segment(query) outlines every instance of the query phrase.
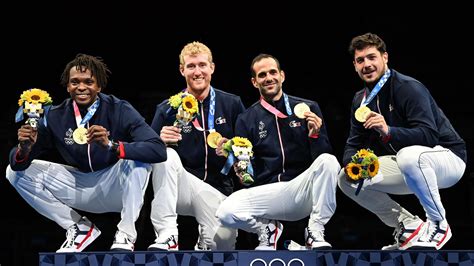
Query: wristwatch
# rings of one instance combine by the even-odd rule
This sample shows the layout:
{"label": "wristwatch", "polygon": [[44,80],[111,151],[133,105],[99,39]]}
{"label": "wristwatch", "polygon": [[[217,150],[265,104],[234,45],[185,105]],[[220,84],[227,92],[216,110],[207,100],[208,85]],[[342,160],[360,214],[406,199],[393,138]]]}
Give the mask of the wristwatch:
{"label": "wristwatch", "polygon": [[119,143],[112,140],[109,140],[108,147],[109,150],[113,152],[118,156],[119,154]]}

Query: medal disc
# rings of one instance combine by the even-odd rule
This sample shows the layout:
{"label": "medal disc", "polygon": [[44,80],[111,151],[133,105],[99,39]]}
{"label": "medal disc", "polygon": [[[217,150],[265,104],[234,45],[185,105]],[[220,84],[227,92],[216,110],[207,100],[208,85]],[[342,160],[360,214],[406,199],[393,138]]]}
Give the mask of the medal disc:
{"label": "medal disc", "polygon": [[299,118],[302,119],[304,119],[305,118],[304,113],[308,111],[310,111],[310,109],[308,105],[302,102],[295,105],[294,110],[295,115]]}
{"label": "medal disc", "polygon": [[366,119],[367,115],[371,112],[370,108],[369,108],[366,106],[362,106],[358,108],[355,113],[355,117],[357,121],[362,122],[362,123],[366,121]]}
{"label": "medal disc", "polygon": [[215,131],[211,131],[207,137],[207,142],[210,147],[215,149],[216,148],[217,148],[218,143],[221,138],[222,138],[221,134]]}
{"label": "medal disc", "polygon": [[73,139],[77,144],[82,145],[87,143],[87,129],[82,127],[78,127],[80,128],[76,128],[73,133]]}

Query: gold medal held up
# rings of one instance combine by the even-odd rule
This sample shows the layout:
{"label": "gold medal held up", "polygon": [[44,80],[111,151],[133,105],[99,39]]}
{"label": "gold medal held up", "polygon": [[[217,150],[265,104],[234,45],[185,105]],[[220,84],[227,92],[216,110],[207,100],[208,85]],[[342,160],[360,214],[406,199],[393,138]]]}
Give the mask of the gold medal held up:
{"label": "gold medal held up", "polygon": [[359,107],[355,112],[355,116],[356,120],[362,123],[365,122],[367,117],[371,111],[368,107],[364,105],[364,106]]}
{"label": "gold medal held up", "polygon": [[76,128],[73,133],[73,139],[77,144],[82,145],[87,143],[87,129],[83,127],[78,127],[80,128]]}
{"label": "gold medal held up", "polygon": [[294,110],[295,115],[299,118],[302,119],[306,118],[305,117],[304,114],[305,112],[309,112],[310,110],[309,106],[306,103],[302,102],[295,105]]}
{"label": "gold medal held up", "polygon": [[215,131],[211,131],[207,137],[207,142],[210,147],[216,149],[218,145],[218,143],[222,137],[223,136],[219,133]]}

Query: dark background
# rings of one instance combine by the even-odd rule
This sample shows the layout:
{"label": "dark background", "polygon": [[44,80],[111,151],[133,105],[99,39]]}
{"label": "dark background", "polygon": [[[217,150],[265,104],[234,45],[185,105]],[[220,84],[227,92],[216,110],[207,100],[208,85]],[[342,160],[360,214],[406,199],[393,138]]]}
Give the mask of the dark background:
{"label": "dark background", "polygon": [[[204,42],[212,50],[216,67],[212,82],[214,87],[240,95],[247,107],[258,99],[258,93],[250,83],[249,65],[254,56],[262,52],[276,55],[286,73],[284,92],[317,101],[321,106],[335,154],[340,161],[349,128],[349,112],[352,96],[362,85],[354,70],[347,48],[352,37],[371,31],[380,35],[387,44],[389,55],[389,66],[424,83],[429,89],[458,132],[467,143],[469,160],[465,174],[459,183],[440,192],[454,236],[444,249],[474,249],[474,176],[471,156],[474,150],[472,119],[474,112],[472,97],[472,51],[472,20],[463,7],[436,7],[437,11],[412,11],[394,12],[389,16],[381,6],[358,6],[343,14],[338,10],[315,9],[309,6],[295,4],[269,8],[270,3],[260,6],[229,2],[222,6],[214,6],[212,12],[200,3],[183,3],[175,9],[156,8],[159,3],[147,5],[142,3],[105,5],[79,2],[77,6],[51,6],[24,4],[3,9],[10,16],[1,18],[2,66],[1,98],[2,104],[0,136],[1,146],[0,169],[5,169],[8,162],[8,152],[16,143],[16,131],[19,126],[13,122],[19,96],[27,88],[37,87],[48,91],[57,105],[69,95],[59,84],[59,79],[65,65],[79,52],[102,57],[112,71],[108,88],[104,92],[130,101],[150,123],[156,104],[183,88],[185,83],[178,70],[178,55],[185,44],[194,40]],[[38,252],[55,252],[65,239],[65,231],[56,224],[37,213],[20,197],[5,178],[0,178],[1,222],[0,265],[30,265],[38,262]],[[337,191],[338,208],[326,227],[326,239],[337,249],[378,249],[393,241],[391,229],[383,224],[373,215]],[[86,251],[104,251],[110,248],[120,215],[113,213],[99,215],[85,213],[102,231],[102,235]],[[138,236],[135,250],[145,250],[155,237],[149,218],[151,195],[150,189],[146,195],[146,202],[137,224]],[[193,249],[196,233],[191,219],[180,219],[180,245],[182,249]],[[424,213],[414,195],[394,197],[406,208],[424,218]],[[292,239],[303,241],[303,229],[297,225],[287,224],[281,240]],[[254,248],[241,233],[237,248],[249,249]],[[58,160],[57,155],[53,154],[44,158]]]}

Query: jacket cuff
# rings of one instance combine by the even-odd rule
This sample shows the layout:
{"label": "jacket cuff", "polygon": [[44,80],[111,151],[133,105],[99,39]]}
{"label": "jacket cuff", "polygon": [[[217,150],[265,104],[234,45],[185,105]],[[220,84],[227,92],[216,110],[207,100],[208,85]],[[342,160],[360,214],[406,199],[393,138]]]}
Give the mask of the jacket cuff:
{"label": "jacket cuff", "polygon": [[25,156],[26,157],[20,159],[19,156],[20,158],[19,150],[21,149],[17,148],[14,158],[16,163],[22,163],[26,161],[28,159],[29,155],[29,154]]}
{"label": "jacket cuff", "polygon": [[125,151],[123,142],[119,141],[119,153],[118,157],[121,159],[124,159],[125,157]]}

